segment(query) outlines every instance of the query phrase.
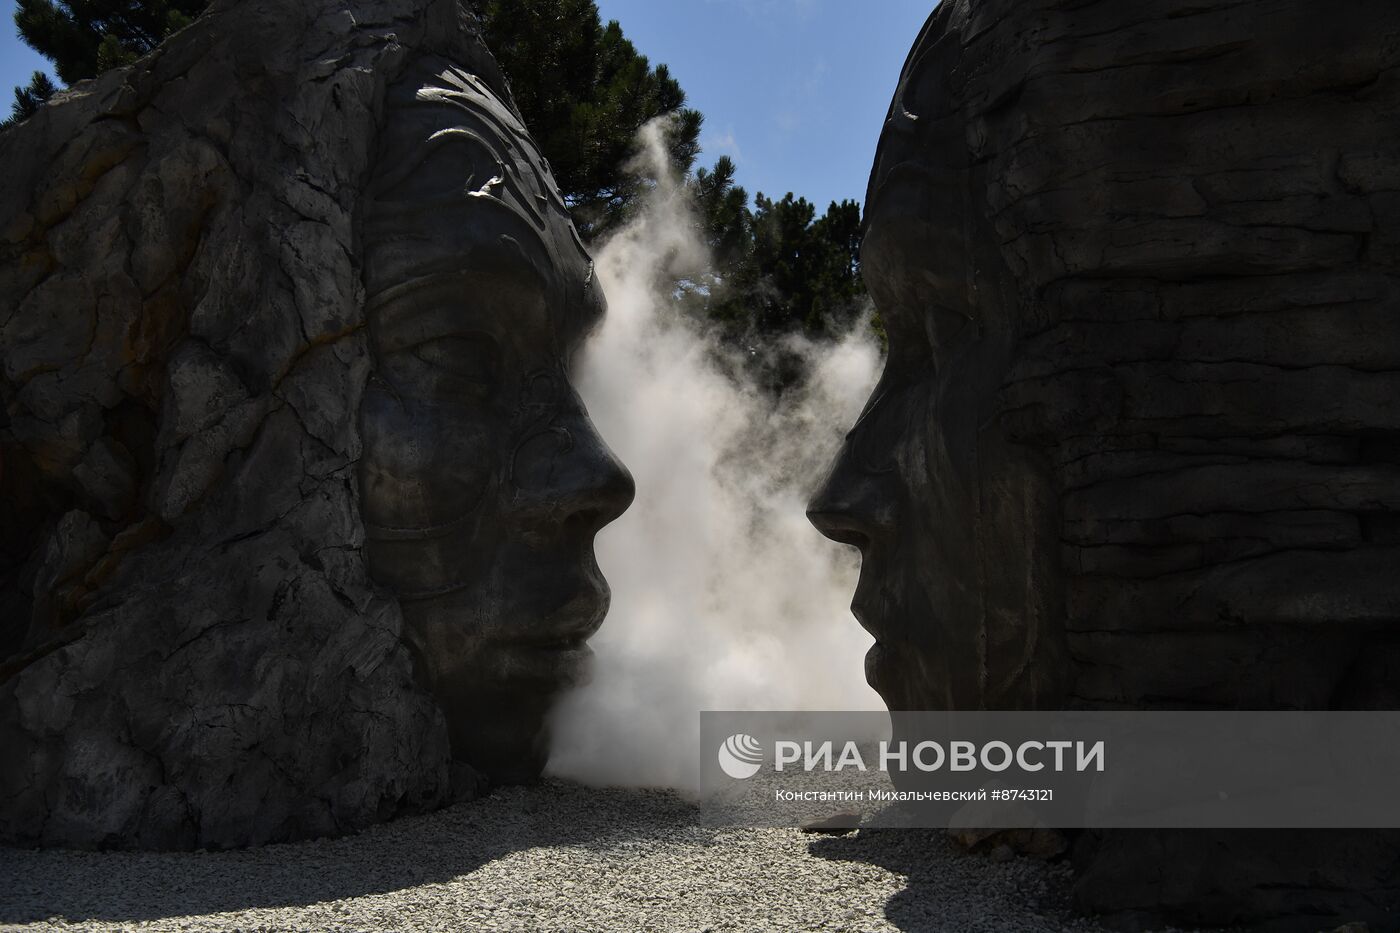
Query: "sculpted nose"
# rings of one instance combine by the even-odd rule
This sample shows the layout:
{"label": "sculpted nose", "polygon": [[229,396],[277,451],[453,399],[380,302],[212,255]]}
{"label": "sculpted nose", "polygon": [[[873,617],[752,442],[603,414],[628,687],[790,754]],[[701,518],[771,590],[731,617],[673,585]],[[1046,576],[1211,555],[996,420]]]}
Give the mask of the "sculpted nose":
{"label": "sculpted nose", "polygon": [[857,467],[857,459],[849,439],[844,445],[821,486],[809,502],[806,514],[810,522],[825,536],[835,541],[855,546],[865,552],[874,540],[889,532],[893,526],[893,498],[880,490],[880,477]]}
{"label": "sculpted nose", "polygon": [[587,525],[595,532],[622,515],[634,500],[635,484],[632,475],[611,450],[586,415],[582,417],[583,428],[577,432],[573,474],[566,488],[565,506],[570,521]]}
{"label": "sculpted nose", "polygon": [[604,441],[580,404],[570,415],[557,422],[559,443],[547,461],[535,459],[533,492],[539,519],[550,525],[562,524],[591,534],[619,517],[633,501],[636,486],[630,473]]}
{"label": "sculpted nose", "polygon": [[622,514],[634,499],[635,487],[631,475],[609,448],[596,429],[579,399],[575,395],[550,421],[547,427],[536,431],[518,446],[513,456],[510,474],[517,508],[542,528],[556,528],[563,525],[595,532]]}

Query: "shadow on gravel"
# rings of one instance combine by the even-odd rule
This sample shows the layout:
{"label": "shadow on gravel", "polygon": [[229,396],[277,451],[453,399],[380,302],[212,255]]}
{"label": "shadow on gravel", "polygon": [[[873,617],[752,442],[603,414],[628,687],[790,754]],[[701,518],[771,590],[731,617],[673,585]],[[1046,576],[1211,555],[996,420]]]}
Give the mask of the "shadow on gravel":
{"label": "shadow on gravel", "polygon": [[[945,933],[952,930],[985,929],[1052,930],[1079,926],[1071,915],[1068,864],[1052,865],[1020,857],[1001,863],[983,855],[968,854],[955,847],[944,832],[924,829],[864,829],[848,835],[819,838],[808,846],[814,857],[875,865],[906,877],[906,886],[886,902],[885,919],[906,933]],[[990,917],[999,918],[997,927],[986,926]]]}
{"label": "shadow on gravel", "polygon": [[432,814],[406,818],[348,837],[227,852],[86,852],[0,848],[0,925],[52,920],[138,921],[266,908],[300,906],[389,892],[458,878],[510,853],[543,846],[595,846],[676,833],[679,827],[695,824],[695,810],[671,793],[634,790],[598,790],[552,780],[533,787],[502,788],[487,797]]}

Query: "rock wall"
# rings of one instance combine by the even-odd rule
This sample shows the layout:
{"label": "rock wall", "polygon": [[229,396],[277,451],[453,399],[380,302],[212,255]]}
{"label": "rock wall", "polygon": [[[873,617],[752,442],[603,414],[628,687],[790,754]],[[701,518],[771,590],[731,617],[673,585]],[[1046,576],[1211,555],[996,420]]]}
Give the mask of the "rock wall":
{"label": "rock wall", "polygon": [[471,16],[452,0],[359,0],[353,3],[216,0],[207,14],[135,65],[82,83],[0,138],[0,403],[0,748],[0,835],[11,841],[75,846],[202,847],[233,846],[351,831],[399,812],[436,806],[475,786],[472,773],[451,763],[443,716],[413,678],[398,603],[367,576],[355,470],[362,449],[357,418],[369,368],[357,225],[361,191],[371,172],[385,89],[415,55],[432,53],[466,65],[509,99]]}
{"label": "rock wall", "polygon": [[1068,638],[1080,667],[1073,693],[1085,702],[1275,708],[1395,706],[1400,695],[1400,579],[1389,569],[1400,567],[1400,250],[1400,148],[1393,130],[1400,108],[1400,8],[1366,1],[1334,8],[1290,1],[1211,5],[1157,3],[1018,10],[994,26],[995,4],[973,6],[963,37],[991,27],[969,50],[983,70],[971,122],[989,160],[985,198],[1028,316],[1024,341],[1000,399],[1024,442],[1049,448],[1059,489]]}
{"label": "rock wall", "polygon": [[[1400,146],[1400,6],[1376,1],[1327,6],[1293,0],[1104,2],[944,0],[911,51],[883,132],[867,200],[864,274],[891,336],[888,371],[811,510],[816,524],[865,554],[855,612],[877,638],[867,670],[891,707],[1394,708],[1400,701]],[[1400,846],[1392,834],[1176,834],[1085,836],[1077,892],[1083,908],[1135,921],[1153,911],[1181,922],[1314,929],[1362,918],[1393,925],[1400,899]]]}

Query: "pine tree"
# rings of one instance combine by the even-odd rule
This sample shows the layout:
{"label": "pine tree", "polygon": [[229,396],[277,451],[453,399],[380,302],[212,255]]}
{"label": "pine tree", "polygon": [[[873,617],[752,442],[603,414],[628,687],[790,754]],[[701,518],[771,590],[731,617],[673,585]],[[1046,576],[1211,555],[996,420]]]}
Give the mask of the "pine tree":
{"label": "pine tree", "polygon": [[[18,0],[14,18],[21,39],[53,62],[59,79],[67,85],[131,62],[153,49],[164,37],[188,24],[208,5],[206,0],[27,0]],[[28,88],[15,88],[16,99],[7,125],[30,116],[55,89],[49,79],[36,73]]]}
{"label": "pine tree", "polygon": [[627,169],[640,128],[655,117],[674,114],[675,121],[668,139],[671,157],[680,172],[689,173],[699,151],[700,113],[685,106],[685,95],[665,65],[653,66],[625,37],[616,20],[603,26],[594,0],[489,0],[480,6],[487,39],[507,79],[526,123],[547,158],[583,236],[592,239],[617,226],[634,206],[646,182]]}
{"label": "pine tree", "polygon": [[799,331],[813,337],[828,337],[847,328],[857,314],[864,290],[859,274],[858,251],[860,232],[860,209],[855,201],[832,202],[824,215],[818,218],[811,203],[790,193],[776,201],[759,193],[747,218],[752,243],[731,278],[732,287],[721,297],[717,317],[745,326],[752,336],[766,337]]}
{"label": "pine tree", "polygon": [[729,156],[720,156],[712,170],[698,168],[692,183],[693,196],[703,223],[705,239],[719,265],[728,266],[743,259],[752,235],[747,208],[748,195],[745,189],[734,184],[735,164]]}
{"label": "pine tree", "polygon": [[57,88],[47,74],[41,71],[35,71],[28,86],[14,88],[14,100],[10,117],[0,122],[0,129],[4,128],[32,116],[47,99],[57,92]]}
{"label": "pine tree", "polygon": [[207,6],[207,0],[53,0],[19,0],[15,14],[15,22],[21,36],[30,46],[53,61],[58,77],[66,84],[94,76],[114,67],[129,63],[152,49],[169,34],[185,26]]}

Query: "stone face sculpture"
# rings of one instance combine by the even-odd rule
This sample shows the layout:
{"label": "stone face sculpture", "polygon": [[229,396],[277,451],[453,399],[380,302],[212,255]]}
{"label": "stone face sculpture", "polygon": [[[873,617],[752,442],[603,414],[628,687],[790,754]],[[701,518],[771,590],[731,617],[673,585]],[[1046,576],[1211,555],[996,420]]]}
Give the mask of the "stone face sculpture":
{"label": "stone face sculpture", "polygon": [[[910,52],[879,144],[867,200],[863,274],[890,335],[887,370],[810,511],[821,531],[861,548],[864,562],[853,610],[877,640],[866,668],[890,708],[1394,708],[1400,696],[1400,323],[1395,290],[1400,222],[1400,150],[1392,131],[1400,103],[1400,7],[1365,3],[1343,9],[1291,2],[1090,4],[944,0]],[[1398,844],[1387,834],[1177,834],[1091,836],[1080,841],[1079,903],[1105,915],[1152,909],[1192,922],[1318,922],[1383,915],[1394,906]],[[1159,866],[1176,860],[1196,866],[1195,883],[1166,883]]]}
{"label": "stone face sculpture", "polygon": [[399,597],[418,676],[446,714],[455,757],[501,781],[538,776],[547,755],[544,718],[557,692],[580,675],[588,639],[607,612],[608,590],[591,551],[594,534],[632,501],[632,481],[598,436],[569,380],[567,361],[603,312],[603,298],[588,257],[546,164],[514,112],[481,80],[444,60],[420,61],[389,93],[389,114],[363,225],[368,314],[375,366],[360,412],[365,449],[359,468],[370,571]]}
{"label": "stone face sculpture", "polygon": [[868,195],[862,254],[863,277],[888,331],[889,353],[884,373],[808,514],[824,534],[862,550],[862,572],[852,609],[877,641],[866,658],[868,679],[892,709],[1055,707],[1069,687],[1053,478],[1039,450],[1017,442],[1014,425],[998,407],[1027,324],[990,215],[975,197],[983,168],[974,162],[959,104],[947,85],[961,51],[956,42],[932,43],[925,34],[911,59],[880,142]]}
{"label": "stone face sculpture", "polygon": [[233,846],[340,833],[472,793],[482,778],[530,777],[539,769],[539,710],[573,670],[605,601],[590,549],[592,532],[625,504],[629,482],[596,438],[566,380],[568,355],[602,305],[542,161],[524,133],[471,12],[455,0],[216,0],[207,14],[138,63],[74,87],[0,141],[0,511],[0,837],[31,844],[168,848]]}

